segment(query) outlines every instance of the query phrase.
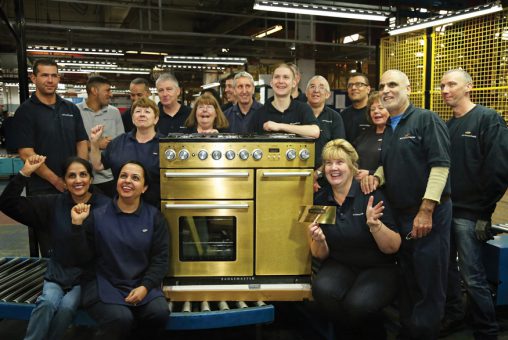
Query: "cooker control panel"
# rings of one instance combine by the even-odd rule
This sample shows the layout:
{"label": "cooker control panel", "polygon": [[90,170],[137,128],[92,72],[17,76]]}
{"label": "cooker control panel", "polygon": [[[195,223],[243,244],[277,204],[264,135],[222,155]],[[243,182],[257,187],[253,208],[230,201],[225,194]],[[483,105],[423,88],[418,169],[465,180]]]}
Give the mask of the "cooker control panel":
{"label": "cooker control panel", "polygon": [[244,142],[209,143],[191,142],[160,142],[161,168],[221,168],[276,167],[299,167],[306,168],[314,166],[314,143],[300,142],[288,142],[269,143],[269,142],[260,143]]}

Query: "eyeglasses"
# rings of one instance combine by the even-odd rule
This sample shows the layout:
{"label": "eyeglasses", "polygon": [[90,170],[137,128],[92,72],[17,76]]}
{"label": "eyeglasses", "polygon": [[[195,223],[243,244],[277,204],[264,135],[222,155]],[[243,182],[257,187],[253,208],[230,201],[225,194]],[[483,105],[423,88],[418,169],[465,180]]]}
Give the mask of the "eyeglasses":
{"label": "eyeglasses", "polygon": [[348,89],[355,87],[359,89],[364,87],[367,86],[368,86],[368,84],[360,82],[356,82],[354,83],[348,83],[347,86]]}
{"label": "eyeglasses", "polygon": [[210,111],[215,109],[213,105],[198,105],[197,108],[199,110],[205,110]]}
{"label": "eyeglasses", "polygon": [[317,86],[315,85],[310,85],[309,88],[310,91],[326,92],[328,90],[322,85]]}

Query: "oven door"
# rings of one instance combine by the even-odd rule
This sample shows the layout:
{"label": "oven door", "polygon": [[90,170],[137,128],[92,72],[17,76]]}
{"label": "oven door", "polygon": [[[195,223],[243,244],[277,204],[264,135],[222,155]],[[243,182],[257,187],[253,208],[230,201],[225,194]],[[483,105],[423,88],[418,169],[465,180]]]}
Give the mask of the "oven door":
{"label": "oven door", "polygon": [[253,254],[254,236],[253,227],[254,205],[252,200],[238,201],[205,201],[187,200],[185,201],[162,201],[162,208],[170,226],[171,240],[170,263],[168,275],[174,277],[219,276],[253,276]]}
{"label": "oven door", "polygon": [[310,274],[310,265],[311,257],[307,233],[307,225],[298,222],[301,205],[311,205],[313,201],[313,169],[258,169],[256,173],[256,258],[255,275],[305,275]]}
{"label": "oven door", "polygon": [[161,198],[166,199],[221,199],[225,200],[234,199],[253,199],[254,191],[254,169],[161,169]]}

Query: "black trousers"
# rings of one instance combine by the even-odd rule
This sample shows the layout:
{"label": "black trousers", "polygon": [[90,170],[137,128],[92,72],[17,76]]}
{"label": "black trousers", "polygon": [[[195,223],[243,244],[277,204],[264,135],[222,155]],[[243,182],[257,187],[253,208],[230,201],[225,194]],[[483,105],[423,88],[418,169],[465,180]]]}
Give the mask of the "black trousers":
{"label": "black trousers", "polygon": [[[340,334],[340,339],[382,339],[386,338],[386,334],[381,316],[381,310],[392,302],[396,296],[399,286],[399,269],[395,264],[368,268],[357,268],[345,265],[332,259],[327,259],[322,264],[312,284],[313,297],[320,307],[324,315],[334,324],[336,334]],[[371,333],[366,336],[365,331]]]}
{"label": "black trousers", "polygon": [[129,339],[162,339],[166,324],[169,318],[169,311],[167,302],[164,297],[157,297],[146,304],[137,306],[130,306],[115,304],[109,304],[98,301],[86,309],[94,320],[98,322],[99,328],[94,339],[112,340],[116,339],[120,340]]}

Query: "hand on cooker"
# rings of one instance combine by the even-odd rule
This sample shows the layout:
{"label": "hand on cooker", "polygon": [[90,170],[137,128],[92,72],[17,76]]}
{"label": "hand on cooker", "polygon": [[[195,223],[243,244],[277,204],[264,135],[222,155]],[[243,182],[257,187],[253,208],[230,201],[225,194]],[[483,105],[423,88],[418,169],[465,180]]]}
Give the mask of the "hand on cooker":
{"label": "hand on cooker", "polygon": [[268,121],[263,124],[263,129],[266,131],[280,131],[279,124],[275,122],[271,121]]}

